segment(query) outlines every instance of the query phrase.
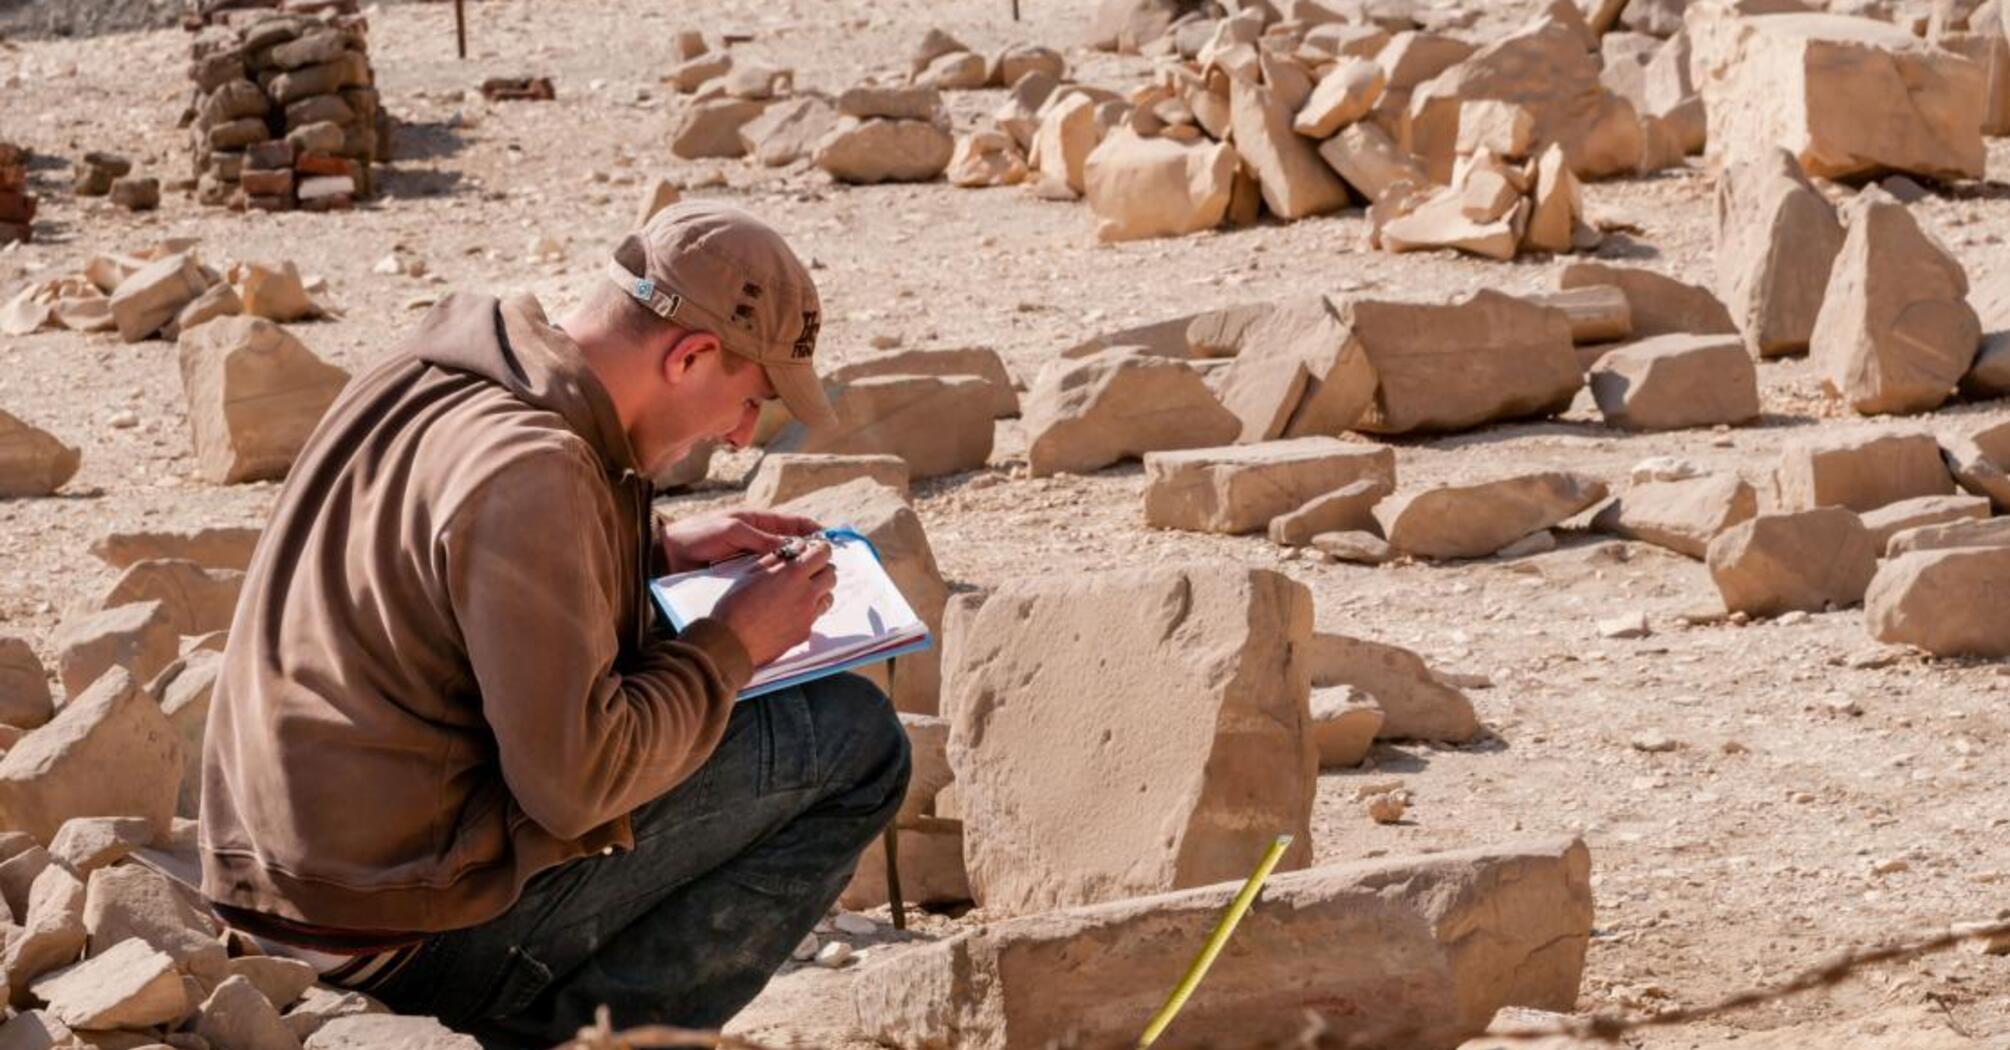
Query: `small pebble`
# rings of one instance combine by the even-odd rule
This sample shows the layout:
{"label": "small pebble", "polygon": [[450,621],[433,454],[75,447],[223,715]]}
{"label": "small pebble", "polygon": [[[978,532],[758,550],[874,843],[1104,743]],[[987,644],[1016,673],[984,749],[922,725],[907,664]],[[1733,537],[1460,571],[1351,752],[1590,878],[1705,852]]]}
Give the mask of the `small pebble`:
{"label": "small pebble", "polygon": [[852,958],[852,950],[850,946],[840,941],[833,941],[822,946],[814,957],[817,965],[829,969],[837,969],[842,967]]}
{"label": "small pebble", "polygon": [[870,936],[878,930],[878,924],[864,915],[850,912],[840,912],[833,921],[836,929],[840,932],[854,936]]}

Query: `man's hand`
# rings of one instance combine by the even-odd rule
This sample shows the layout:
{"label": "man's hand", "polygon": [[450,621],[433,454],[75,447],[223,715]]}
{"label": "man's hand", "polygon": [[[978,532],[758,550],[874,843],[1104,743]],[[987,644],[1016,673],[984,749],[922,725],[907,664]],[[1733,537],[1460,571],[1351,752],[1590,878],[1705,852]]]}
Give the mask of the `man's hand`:
{"label": "man's hand", "polygon": [[755,668],[762,667],[806,640],[816,619],[832,605],[837,572],[830,564],[831,548],[825,541],[810,541],[792,561],[774,553],[762,556],[753,575],[739,582],[719,603],[712,615],[732,630],[746,649]]}
{"label": "man's hand", "polygon": [[741,510],[723,514],[705,515],[660,526],[659,539],[668,573],[690,571],[747,554],[766,555],[778,549],[791,538],[811,536],[822,528],[818,523],[806,518],[760,511]]}

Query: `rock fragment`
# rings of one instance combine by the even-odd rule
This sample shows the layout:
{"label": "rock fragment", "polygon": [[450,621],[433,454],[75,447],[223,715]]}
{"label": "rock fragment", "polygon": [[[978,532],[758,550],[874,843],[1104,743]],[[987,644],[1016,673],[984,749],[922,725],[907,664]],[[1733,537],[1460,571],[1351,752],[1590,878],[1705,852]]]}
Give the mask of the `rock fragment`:
{"label": "rock fragment", "polygon": [[51,434],[0,409],[0,499],[49,496],[75,476],[81,462],[80,450],[64,443]]}
{"label": "rock fragment", "polygon": [[1883,642],[1914,645],[1938,656],[2010,656],[2010,619],[2002,615],[2002,596],[2010,586],[2010,547],[1977,547],[1914,552],[1892,558],[1879,568],[1865,595],[1866,624],[1872,636]]}
{"label": "rock fragment", "polygon": [[1357,767],[1367,756],[1384,721],[1384,715],[1371,696],[1350,687],[1313,689],[1310,697],[1311,729],[1318,752],[1321,770]]}
{"label": "rock fragment", "polygon": [[1146,475],[1145,518],[1150,527],[1233,534],[1261,531],[1273,518],[1298,508],[1313,497],[1369,479],[1393,488],[1395,481],[1394,453],[1390,448],[1352,444],[1323,436],[1257,444],[1149,453],[1144,458]]}
{"label": "rock fragment", "polygon": [[48,722],[54,712],[47,674],[34,649],[25,638],[9,634],[0,634],[0,724],[22,730],[34,729]]}
{"label": "rock fragment", "polygon": [[1598,513],[1591,522],[1594,530],[1657,545],[1698,560],[1704,558],[1709,544],[1720,533],[1758,514],[1758,497],[1754,487],[1734,474],[1716,474],[1681,480],[1638,482]]}
{"label": "rock fragment", "polygon": [[1749,349],[1761,359],[1798,354],[1807,349],[1824,299],[1831,269],[1844,241],[1842,225],[1833,206],[1809,181],[1791,153],[1779,148],[1728,168],[1718,183],[1716,198],[1716,289],[1743,334]]}
{"label": "rock fragment", "polygon": [[223,484],[283,478],[310,434],[349,378],[347,372],[323,361],[291,334],[268,320],[247,316],[220,319],[182,335],[178,351],[199,476],[208,481]]}
{"label": "rock fragment", "polygon": [[820,489],[834,487],[863,477],[904,494],[909,490],[909,468],[906,460],[894,455],[852,455],[801,453],[771,453],[763,457],[747,489],[747,504],[759,507],[776,506]]}
{"label": "rock fragment", "polygon": [[1216,398],[1198,372],[1180,362],[1125,350],[1110,350],[1079,360],[1060,362],[1047,369],[1029,393],[1025,415],[1029,468],[1036,478],[1060,472],[1087,473],[1123,460],[1162,450],[1219,446],[1235,439],[1241,424]]}
{"label": "rock fragment", "polygon": [[1340,210],[1350,201],[1345,184],[1321,158],[1313,144],[1293,129],[1293,111],[1274,86],[1232,80],[1230,85],[1231,117],[1236,151],[1258,179],[1265,207],[1280,219],[1293,220]]}
{"label": "rock fragment", "polygon": [[1840,507],[1821,507],[1813,510],[1759,515],[1720,534],[1709,546],[1705,561],[1729,612],[1769,618],[1792,611],[1823,612],[1829,606],[1846,607],[1860,602],[1875,572],[1879,550],[1855,513]]}
{"label": "rock fragment", "polygon": [[[25,736],[0,761],[0,824],[27,832],[41,842],[50,842],[65,821],[84,816],[141,816],[163,837],[167,834],[184,756],[164,716],[126,670],[113,669],[65,705],[51,722]],[[118,770],[118,776],[105,776],[105,770]]]}
{"label": "rock fragment", "polygon": [[769,445],[771,451],[862,455],[887,453],[907,460],[913,479],[918,480],[982,468],[990,455],[993,441],[992,386],[982,378],[968,375],[934,376],[909,374],[868,377],[837,387],[831,397],[839,424],[820,433],[791,422]]}
{"label": "rock fragment", "polygon": [[1878,188],[1867,188],[1843,208],[1847,232],[1829,279],[1809,347],[1822,374],[1825,388],[1863,415],[1930,411],[1945,402],[1973,363],[1982,337],[1979,319],[1966,300],[1968,280],[1959,262],[1918,224],[1908,209]]}
{"label": "rock fragment", "polygon": [[1377,505],[1375,513],[1392,548],[1408,554],[1435,559],[1480,558],[1495,554],[1516,541],[1565,521],[1606,498],[1605,483],[1582,475],[1558,472],[1546,472],[1521,475],[1484,483],[1440,486],[1411,493],[1399,493]]}
{"label": "rock fragment", "polygon": [[47,1003],[50,1016],[71,1028],[99,1030],[123,1028],[139,1029],[178,1021],[190,1010],[181,977],[170,957],[149,947],[144,941],[123,942],[84,962],[43,977],[31,986],[35,997]]}
{"label": "rock fragment", "polygon": [[1778,506],[1791,511],[1827,506],[1838,506],[1861,512],[1915,497],[1953,494],[1956,486],[1936,440],[1932,434],[1883,432],[1871,434],[1847,434],[1791,440],[1784,448],[1775,475]]}
{"label": "rock fragment", "polygon": [[1374,506],[1393,491],[1377,477],[1354,482],[1343,487],[1314,497],[1293,511],[1273,518],[1265,529],[1271,542],[1288,547],[1301,547],[1312,543],[1314,537],[1329,533],[1373,532],[1379,529],[1372,512]]}
{"label": "rock fragment", "polygon": [[1879,552],[1886,552],[1890,539],[1899,533],[1915,529],[1961,521],[1985,521],[1991,516],[1991,503],[1986,497],[1971,495],[1951,495],[1947,496],[1925,496],[1894,502],[1862,514],[1861,519]]}
{"label": "rock fragment", "polygon": [[1183,145],[1169,138],[1144,138],[1125,128],[1108,135],[1089,155],[1084,165],[1084,190],[1090,207],[1098,218],[1097,239],[1106,242],[1184,235],[1219,226],[1227,214],[1238,158],[1235,148],[1227,144]]}
{"label": "rock fragment", "polygon": [[63,621],[51,638],[51,645],[58,651],[57,671],[65,693],[72,698],[87,690],[113,667],[124,668],[136,679],[149,681],[177,657],[178,636],[164,607],[156,602],[141,602]]}
{"label": "rock fragment", "polygon": [[1758,418],[1760,408],[1757,372],[1741,338],[1736,336],[1664,335],[1620,346],[1604,354],[1589,371],[1589,385],[1601,413],[1609,424],[1629,429],[1660,430],[1743,424]]}
{"label": "rock fragment", "polygon": [[1458,303],[1438,304],[1356,299],[1342,306],[1341,320],[1364,350],[1376,379],[1375,395],[1353,427],[1370,433],[1387,434],[1461,430],[1491,422],[1550,415],[1565,410],[1585,382],[1572,345],[1568,317],[1562,312],[1485,289]]}
{"label": "rock fragment", "polygon": [[1307,654],[1312,685],[1316,689],[1352,687],[1372,700],[1385,716],[1376,736],[1380,739],[1401,739],[1464,743],[1476,737],[1482,728],[1472,703],[1461,690],[1432,672],[1421,656],[1403,647],[1350,636],[1321,632],[1314,635]]}
{"label": "rock fragment", "polygon": [[1234,339],[1234,359],[1219,382],[1222,404],[1241,421],[1238,441],[1246,443],[1276,439],[1333,435],[1356,424],[1369,403],[1376,379],[1365,350],[1325,296],[1305,296],[1275,304],[1256,313]]}
{"label": "rock fragment", "polygon": [[1588,262],[1571,264],[1561,272],[1558,287],[1565,290],[1602,285],[1617,286],[1627,297],[1636,339],[1671,334],[1738,334],[1738,329],[1727,308],[1708,289],[1641,268]]}
{"label": "rock fragment", "polygon": [[840,182],[865,185],[886,182],[927,182],[939,177],[949,165],[956,144],[949,132],[932,122],[915,120],[858,119],[841,117],[835,129],[819,144],[813,157],[815,164]]}

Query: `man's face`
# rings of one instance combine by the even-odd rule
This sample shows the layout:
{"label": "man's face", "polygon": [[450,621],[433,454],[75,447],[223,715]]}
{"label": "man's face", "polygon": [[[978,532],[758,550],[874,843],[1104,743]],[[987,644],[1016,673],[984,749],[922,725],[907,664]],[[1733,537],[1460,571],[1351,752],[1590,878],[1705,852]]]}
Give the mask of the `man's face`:
{"label": "man's face", "polygon": [[763,404],[777,396],[763,369],[750,360],[729,358],[727,352],[710,333],[687,333],[675,341],[663,354],[655,374],[649,409],[640,415],[629,436],[641,467],[651,478],[663,478],[700,443],[722,440],[736,448],[749,444]]}

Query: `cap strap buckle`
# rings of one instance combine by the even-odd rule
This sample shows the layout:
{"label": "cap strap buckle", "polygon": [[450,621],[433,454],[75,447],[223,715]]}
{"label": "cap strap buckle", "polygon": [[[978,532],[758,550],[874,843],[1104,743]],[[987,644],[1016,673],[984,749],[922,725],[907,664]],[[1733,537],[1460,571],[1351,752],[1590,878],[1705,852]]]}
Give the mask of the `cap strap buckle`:
{"label": "cap strap buckle", "polygon": [[636,275],[617,262],[609,264],[609,275],[628,295],[665,320],[674,320],[682,304],[682,296],[660,290],[653,279]]}

